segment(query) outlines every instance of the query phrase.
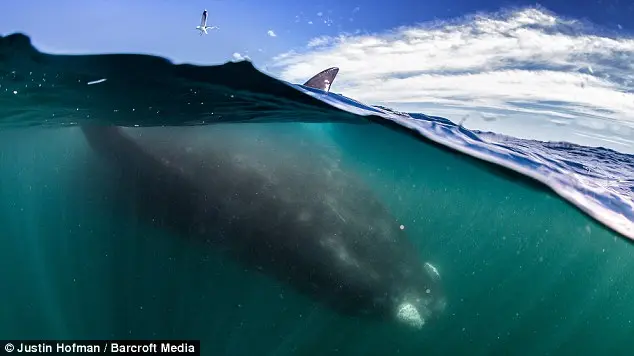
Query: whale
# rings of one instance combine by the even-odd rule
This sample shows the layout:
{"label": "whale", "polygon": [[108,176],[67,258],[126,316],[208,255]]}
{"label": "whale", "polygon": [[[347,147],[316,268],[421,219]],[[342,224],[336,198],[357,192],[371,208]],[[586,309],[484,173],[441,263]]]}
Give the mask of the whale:
{"label": "whale", "polygon": [[[343,316],[367,318],[420,329],[445,310],[446,298],[438,269],[418,252],[402,225],[359,174],[344,166],[336,149],[319,144],[319,139],[265,123],[224,123],[204,126],[136,127],[81,124],[81,130],[91,150],[115,172],[116,184],[127,187],[124,194],[133,200],[141,220],[170,231],[175,235],[201,243],[205,248],[216,249],[252,270],[263,273]],[[339,68],[329,68],[312,77],[303,85],[328,92]]]}

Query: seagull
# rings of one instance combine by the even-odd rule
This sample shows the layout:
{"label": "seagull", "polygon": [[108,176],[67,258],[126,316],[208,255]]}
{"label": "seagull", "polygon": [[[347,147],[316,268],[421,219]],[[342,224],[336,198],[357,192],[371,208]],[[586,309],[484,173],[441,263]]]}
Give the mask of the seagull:
{"label": "seagull", "polygon": [[216,26],[207,26],[207,19],[208,13],[206,9],[205,9],[202,14],[201,21],[200,25],[195,28],[200,31],[200,37],[204,34],[208,34],[207,30],[218,29],[218,27]]}

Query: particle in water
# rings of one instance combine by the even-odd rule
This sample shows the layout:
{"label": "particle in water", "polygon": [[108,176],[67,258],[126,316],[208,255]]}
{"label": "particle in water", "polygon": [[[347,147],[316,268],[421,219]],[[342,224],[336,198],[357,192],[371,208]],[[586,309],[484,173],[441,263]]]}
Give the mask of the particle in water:
{"label": "particle in water", "polygon": [[400,229],[403,230],[404,230],[405,226],[404,225],[400,225]]}

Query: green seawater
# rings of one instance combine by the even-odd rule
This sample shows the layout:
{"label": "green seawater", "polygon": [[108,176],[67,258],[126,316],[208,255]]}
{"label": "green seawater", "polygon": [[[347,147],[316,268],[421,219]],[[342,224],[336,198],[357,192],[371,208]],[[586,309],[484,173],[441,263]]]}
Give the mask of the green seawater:
{"label": "green seawater", "polygon": [[[98,187],[107,185],[106,167],[97,163],[78,128],[29,128],[0,130],[0,339],[200,339],[204,355],[631,355],[634,349],[634,246],[547,191],[500,176],[461,156],[378,125],[288,125],[288,130],[315,130],[338,151],[347,167],[366,179],[405,227],[410,237],[441,273],[448,300],[444,315],[418,331],[403,326],[342,317],[255,271],[248,271],[220,254],[138,221],[134,206],[115,205]],[[262,126],[245,126],[245,130],[255,130]]]}

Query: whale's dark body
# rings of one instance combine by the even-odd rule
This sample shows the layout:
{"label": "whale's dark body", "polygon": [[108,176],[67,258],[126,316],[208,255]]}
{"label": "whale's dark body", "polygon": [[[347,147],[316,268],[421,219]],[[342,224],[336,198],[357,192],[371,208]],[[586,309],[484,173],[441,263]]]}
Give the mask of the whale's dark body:
{"label": "whale's dark body", "polygon": [[195,238],[221,248],[241,262],[271,275],[344,314],[373,316],[390,319],[396,318],[418,327],[445,303],[434,267],[423,262],[401,228],[399,223],[354,173],[340,169],[336,155],[311,146],[311,141],[301,136],[286,135],[265,124],[234,124],[200,127],[122,128],[85,125],[82,129],[91,147],[118,169],[118,177],[134,188],[128,193],[134,195],[139,211],[146,219],[190,238]]}

